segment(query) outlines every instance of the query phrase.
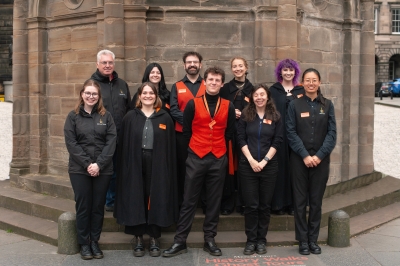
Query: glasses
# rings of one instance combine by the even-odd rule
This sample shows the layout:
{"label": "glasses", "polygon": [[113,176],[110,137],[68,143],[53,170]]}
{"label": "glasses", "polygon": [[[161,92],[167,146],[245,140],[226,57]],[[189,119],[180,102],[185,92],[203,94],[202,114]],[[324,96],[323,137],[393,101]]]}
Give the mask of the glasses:
{"label": "glasses", "polygon": [[85,93],[84,91],[84,93],[86,97],[90,97],[97,98],[98,97],[98,93],[91,93],[86,91]]}
{"label": "glasses", "polygon": [[185,63],[190,65],[193,64],[198,64],[201,62],[197,61],[186,61]]}
{"label": "glasses", "polygon": [[114,65],[114,62],[113,61],[101,61],[100,64],[105,65],[103,66],[110,65],[110,66]]}

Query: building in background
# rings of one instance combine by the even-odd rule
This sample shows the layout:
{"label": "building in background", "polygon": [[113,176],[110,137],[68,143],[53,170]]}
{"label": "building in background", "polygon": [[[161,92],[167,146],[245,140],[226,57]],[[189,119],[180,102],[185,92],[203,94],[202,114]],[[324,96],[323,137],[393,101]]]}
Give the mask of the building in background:
{"label": "building in background", "polygon": [[185,51],[196,50],[204,56],[204,69],[211,65],[219,65],[229,72],[231,57],[242,56],[249,61],[249,79],[254,83],[262,82],[275,83],[274,68],[281,59],[290,58],[298,60],[303,70],[310,67],[318,68],[322,75],[322,92],[334,102],[338,127],[338,142],[331,156],[331,167],[329,184],[335,184],[373,172],[374,84],[375,80],[374,49],[374,0],[146,0],[14,0],[13,57],[13,84],[14,90],[13,129],[13,158],[11,163],[10,178],[15,179],[24,174],[67,175],[68,154],[64,145],[63,127],[65,118],[75,105],[78,93],[83,83],[95,70],[96,53],[102,49],[111,49],[116,55],[116,70],[121,78],[127,81],[133,94],[140,82],[146,65],[151,62],[161,63],[168,84],[175,82],[185,75],[181,56]]}
{"label": "building in background", "polygon": [[384,0],[380,1],[375,1],[374,8],[374,17],[375,47],[375,60],[376,68],[375,72],[376,82],[386,82],[400,77],[400,0]]}
{"label": "building in background", "polygon": [[0,3],[0,94],[4,94],[4,90],[3,81],[12,81],[12,63],[10,50],[12,46],[12,41],[13,27],[12,29],[13,21],[13,0],[2,0]]}

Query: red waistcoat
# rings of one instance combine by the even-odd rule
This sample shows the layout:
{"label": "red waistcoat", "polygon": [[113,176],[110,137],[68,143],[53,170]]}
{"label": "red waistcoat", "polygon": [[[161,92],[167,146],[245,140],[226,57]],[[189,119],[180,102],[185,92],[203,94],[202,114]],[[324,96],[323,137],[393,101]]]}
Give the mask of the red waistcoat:
{"label": "red waistcoat", "polygon": [[[204,80],[203,80],[195,97],[192,93],[187,87],[183,81],[180,81],[176,83],[177,95],[178,107],[180,111],[184,112],[184,110],[189,100],[190,100],[196,97],[200,97],[200,96],[204,95],[206,87],[205,84]],[[175,126],[175,130],[179,132],[182,132],[182,125],[176,121]]]}
{"label": "red waistcoat", "polygon": [[192,124],[192,134],[189,145],[192,151],[201,158],[211,152],[218,158],[221,158],[227,151],[225,139],[225,133],[227,126],[229,106],[229,101],[221,98],[220,106],[214,117],[215,123],[212,128],[209,126],[212,120],[210,115],[205,106],[202,97],[194,98],[195,112]]}

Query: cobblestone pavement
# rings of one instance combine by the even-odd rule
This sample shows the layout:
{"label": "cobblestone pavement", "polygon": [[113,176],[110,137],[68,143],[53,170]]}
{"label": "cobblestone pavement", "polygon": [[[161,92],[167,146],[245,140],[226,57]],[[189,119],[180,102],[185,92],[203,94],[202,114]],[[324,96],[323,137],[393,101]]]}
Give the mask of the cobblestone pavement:
{"label": "cobblestone pavement", "polygon": [[379,98],[375,98],[374,135],[374,140],[373,157],[375,170],[400,179],[400,169],[399,165],[400,159],[400,98],[395,98],[391,100],[387,97],[380,101]]}
{"label": "cobblestone pavement", "polygon": [[9,163],[11,162],[12,156],[12,103],[6,102],[0,102],[0,160],[0,180],[9,179]]}

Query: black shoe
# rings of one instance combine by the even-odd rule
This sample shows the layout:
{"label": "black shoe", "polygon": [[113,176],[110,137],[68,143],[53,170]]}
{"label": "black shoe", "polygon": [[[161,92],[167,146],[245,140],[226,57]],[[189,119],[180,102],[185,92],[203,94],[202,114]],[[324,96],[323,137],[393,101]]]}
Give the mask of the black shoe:
{"label": "black shoe", "polygon": [[233,211],[227,210],[222,210],[221,213],[221,215],[230,215],[232,212]]}
{"label": "black shoe", "polygon": [[114,205],[109,206],[105,205],[105,211],[109,212],[113,212],[114,210]]}
{"label": "black shoe", "polygon": [[143,236],[135,236],[135,237],[131,242],[133,250],[133,255],[136,257],[140,257],[144,256],[145,252],[145,250],[143,240]]}
{"label": "black shoe", "polygon": [[242,206],[237,206],[236,208],[236,212],[243,216],[244,214],[244,207]]}
{"label": "black shoe", "polygon": [[203,250],[207,252],[211,255],[216,256],[221,256],[222,254],[222,252],[218,247],[215,242],[216,241],[209,241],[204,243]]}
{"label": "black shoe", "polygon": [[256,246],[256,253],[259,254],[263,254],[267,253],[266,245],[263,243],[258,243]]}
{"label": "black shoe", "polygon": [[310,253],[309,246],[307,242],[299,242],[299,253],[302,255],[309,255]]}
{"label": "black shoe", "polygon": [[155,257],[157,257],[161,255],[160,246],[158,239],[151,237],[150,241],[149,252],[150,256]]}
{"label": "black shoe", "polygon": [[294,216],[294,209],[292,208],[288,208],[287,210],[287,214],[293,216]]}
{"label": "black shoe", "polygon": [[287,213],[282,209],[278,209],[280,210],[274,210],[273,213],[277,215],[284,215]]}
{"label": "black shoe", "polygon": [[187,253],[187,249],[186,244],[187,243],[181,244],[174,243],[169,249],[163,251],[163,257],[172,257],[180,254]]}
{"label": "black shoe", "polygon": [[318,244],[314,242],[310,242],[308,245],[309,247],[309,251],[310,249],[311,253],[316,254],[321,254],[321,248],[317,245]]}
{"label": "black shoe", "polygon": [[80,249],[81,258],[84,260],[88,260],[93,258],[93,255],[91,249],[89,245],[81,245],[81,251]]}
{"label": "black shoe", "polygon": [[99,249],[98,242],[96,241],[91,241],[90,247],[93,255],[93,258],[100,259],[102,259],[104,257],[103,253],[100,248]]}
{"label": "black shoe", "polygon": [[247,243],[245,248],[243,252],[244,255],[253,255],[255,252],[255,244],[251,243]]}

